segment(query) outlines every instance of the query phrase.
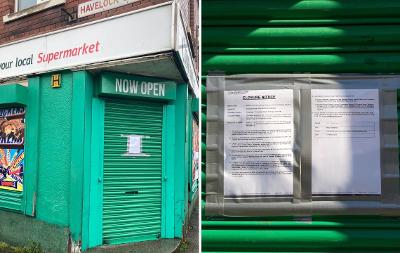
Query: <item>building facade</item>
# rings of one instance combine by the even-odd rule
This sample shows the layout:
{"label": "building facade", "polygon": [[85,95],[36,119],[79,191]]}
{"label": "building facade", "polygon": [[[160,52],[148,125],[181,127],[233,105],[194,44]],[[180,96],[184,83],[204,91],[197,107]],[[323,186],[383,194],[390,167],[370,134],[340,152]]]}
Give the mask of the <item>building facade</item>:
{"label": "building facade", "polygon": [[198,1],[58,1],[1,1],[0,42],[0,110],[1,116],[0,165],[0,239],[15,245],[24,245],[27,241],[39,242],[47,252],[78,252],[101,246],[117,245],[150,240],[182,238],[186,219],[197,195],[198,144],[197,140],[198,128],[198,41]]}

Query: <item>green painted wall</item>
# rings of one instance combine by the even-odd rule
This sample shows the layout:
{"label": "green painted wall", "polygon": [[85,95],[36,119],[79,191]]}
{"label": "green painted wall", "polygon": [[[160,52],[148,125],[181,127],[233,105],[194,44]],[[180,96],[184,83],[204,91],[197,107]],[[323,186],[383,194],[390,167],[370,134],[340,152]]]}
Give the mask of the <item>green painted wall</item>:
{"label": "green painted wall", "polygon": [[68,244],[69,230],[69,204],[70,188],[71,136],[72,74],[68,72],[63,72],[63,87],[58,89],[50,88],[50,74],[46,75],[30,78],[26,96],[27,113],[26,118],[25,166],[26,170],[24,181],[24,192],[22,212],[28,215],[35,215],[35,217],[30,217],[20,213],[13,213],[0,210],[0,239],[14,245],[26,246],[28,242],[39,242],[46,251],[53,252],[66,252]]}
{"label": "green painted wall", "polygon": [[187,150],[187,119],[186,115],[187,111],[188,89],[188,84],[179,84],[177,87],[177,98],[175,102],[176,106],[175,129],[176,136],[175,143],[175,176],[174,180],[175,194],[175,237],[182,237],[183,227],[184,222],[186,214],[185,212],[188,199],[187,196],[187,156],[185,153]]}
{"label": "green painted wall", "polygon": [[40,118],[39,133],[38,177],[37,202],[36,208],[38,219],[52,224],[68,226],[69,222],[70,173],[71,163],[72,117],[72,73],[66,71],[62,76],[62,87],[57,89],[51,88],[50,75],[42,75],[40,82]]}
{"label": "green painted wall", "polygon": [[9,85],[3,86],[0,87],[1,91],[0,96],[0,103],[1,105],[14,104],[19,104],[26,105],[27,101],[27,88],[21,85],[17,84],[13,84]]}
{"label": "green painted wall", "polygon": [[60,253],[67,252],[68,242],[68,236],[69,232],[67,228],[62,227],[44,222],[37,219],[20,214],[6,211],[0,210],[0,241],[5,242],[11,245],[20,246],[27,246],[31,242],[40,242],[42,248],[46,251],[53,253]]}

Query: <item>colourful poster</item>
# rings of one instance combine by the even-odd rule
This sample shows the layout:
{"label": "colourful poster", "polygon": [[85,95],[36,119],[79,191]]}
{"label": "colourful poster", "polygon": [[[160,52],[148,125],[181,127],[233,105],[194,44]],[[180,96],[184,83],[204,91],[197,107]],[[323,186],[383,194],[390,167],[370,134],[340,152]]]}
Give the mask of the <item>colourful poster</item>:
{"label": "colourful poster", "polygon": [[25,114],[25,108],[20,107],[18,108],[6,108],[0,109],[0,146],[24,146],[24,136],[25,124],[24,120]]}
{"label": "colourful poster", "polygon": [[0,189],[19,191],[23,191],[24,158],[25,113],[25,108],[21,107],[16,107],[12,108],[6,108],[0,109]]}
{"label": "colourful poster", "polygon": [[24,149],[8,149],[0,148],[0,189],[12,190],[21,191],[23,190],[23,184],[24,162]]}
{"label": "colourful poster", "polygon": [[192,146],[193,151],[192,156],[192,182],[194,182],[198,179],[199,175],[199,128],[198,123],[194,120],[193,119],[192,128],[193,126],[192,142],[193,148]]}

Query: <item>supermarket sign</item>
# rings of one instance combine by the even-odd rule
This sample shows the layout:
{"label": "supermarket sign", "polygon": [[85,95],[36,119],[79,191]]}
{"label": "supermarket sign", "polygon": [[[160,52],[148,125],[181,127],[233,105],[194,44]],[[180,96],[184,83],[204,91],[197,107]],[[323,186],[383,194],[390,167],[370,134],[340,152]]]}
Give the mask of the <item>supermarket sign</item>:
{"label": "supermarket sign", "polygon": [[44,50],[38,50],[37,53],[31,53],[25,56],[21,56],[0,61],[0,71],[6,72],[8,69],[10,73],[12,70],[17,71],[26,67],[33,66],[48,65],[54,62],[61,61],[65,59],[72,59],[81,56],[88,56],[94,54],[99,53],[101,48],[101,43],[98,41],[91,43],[84,42],[80,46],[60,48],[53,52],[47,52]]}
{"label": "supermarket sign", "polygon": [[0,46],[0,80],[16,77],[84,66],[95,63],[103,62],[139,56],[151,53],[166,51],[174,48],[171,44],[172,5],[165,5],[163,6],[127,15],[117,17],[110,19],[59,31],[2,46]]}
{"label": "supermarket sign", "polygon": [[85,2],[78,5],[78,18],[80,18],[91,15],[108,10],[133,3],[139,1],[137,0],[90,0],[92,1]]}

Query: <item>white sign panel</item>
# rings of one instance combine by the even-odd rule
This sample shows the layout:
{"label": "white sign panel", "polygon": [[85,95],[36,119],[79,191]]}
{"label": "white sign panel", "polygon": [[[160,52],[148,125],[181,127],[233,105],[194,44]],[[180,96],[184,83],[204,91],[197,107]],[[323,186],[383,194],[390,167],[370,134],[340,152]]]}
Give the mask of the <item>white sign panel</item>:
{"label": "white sign panel", "polygon": [[79,4],[78,7],[78,18],[80,18],[91,15],[97,13],[112,9],[129,4],[139,1],[137,0],[92,0]]}
{"label": "white sign panel", "polygon": [[50,70],[65,69],[75,66],[126,58],[164,51],[172,49],[171,40],[172,8],[170,4],[164,6],[106,20],[89,25],[82,26],[36,38],[0,47],[0,79],[17,76],[50,71]]}
{"label": "white sign panel", "polygon": [[199,95],[199,84],[193,60],[192,53],[189,43],[182,20],[179,16],[178,18],[177,30],[176,43],[176,50],[177,50],[184,68],[189,81],[190,87],[192,88],[193,92],[197,98]]}
{"label": "white sign panel", "polygon": [[283,90],[259,90],[225,91],[224,124],[224,196],[286,195],[291,195],[293,191],[293,149],[294,133],[293,110],[293,91],[288,89]]}
{"label": "white sign panel", "polygon": [[312,194],[381,194],[380,160],[379,93],[378,89],[316,89],[311,91],[312,119]]}

